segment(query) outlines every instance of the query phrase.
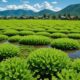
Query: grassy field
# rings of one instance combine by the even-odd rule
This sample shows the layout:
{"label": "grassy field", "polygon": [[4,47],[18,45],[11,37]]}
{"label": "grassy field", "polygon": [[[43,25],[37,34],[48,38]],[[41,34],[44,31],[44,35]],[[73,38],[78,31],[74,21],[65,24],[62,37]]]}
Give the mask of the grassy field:
{"label": "grassy field", "polygon": [[[48,80],[80,80],[80,59],[71,59],[66,52],[69,50],[69,51],[74,50],[80,50],[80,21],[76,21],[60,20],[0,20],[0,80],[43,80],[47,78]],[[31,71],[32,73],[32,74],[30,73]],[[34,78],[32,76],[33,74]],[[52,78],[53,76],[53,79]]]}

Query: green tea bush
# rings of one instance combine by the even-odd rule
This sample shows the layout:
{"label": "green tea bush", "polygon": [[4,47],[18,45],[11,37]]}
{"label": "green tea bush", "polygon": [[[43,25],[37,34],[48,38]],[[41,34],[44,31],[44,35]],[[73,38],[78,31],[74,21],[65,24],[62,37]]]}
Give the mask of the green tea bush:
{"label": "green tea bush", "polygon": [[52,33],[57,33],[58,31],[58,30],[51,28],[47,30],[47,32]]}
{"label": "green tea bush", "polygon": [[66,29],[61,30],[57,31],[60,33],[65,33],[66,34],[70,33],[70,31]]}
{"label": "green tea bush", "polygon": [[28,36],[24,36],[24,37],[20,39],[19,43],[21,44],[32,45],[46,45],[50,44],[50,41],[51,39],[47,37],[38,35],[30,35]]}
{"label": "green tea bush", "polygon": [[80,80],[80,73],[77,73],[76,71],[69,69],[71,70],[64,69],[60,72],[62,73],[58,73],[59,80]]}
{"label": "green tea bush", "polygon": [[38,32],[35,34],[39,35],[48,36],[50,36],[50,33],[46,32]]}
{"label": "green tea bush", "polygon": [[80,59],[75,59],[72,64],[73,65],[71,65],[73,69],[79,73],[80,71]]}
{"label": "green tea bush", "polygon": [[80,45],[78,41],[76,40],[71,39],[67,38],[58,38],[60,39],[56,39],[51,42],[51,46],[59,49],[66,50],[71,50],[80,49]]}
{"label": "green tea bush", "polygon": [[20,26],[13,28],[18,31],[23,31],[25,29],[22,27],[18,27]]}
{"label": "green tea bush", "polygon": [[5,29],[4,34],[8,36],[13,36],[18,34],[18,31],[14,30],[6,30]]}
{"label": "green tea bush", "polygon": [[20,38],[23,38],[21,36],[15,35],[17,36],[13,36],[8,39],[9,42],[19,42]]}
{"label": "green tea bush", "polygon": [[3,41],[8,39],[8,36],[4,35],[0,35],[0,41]]}
{"label": "green tea bush", "polygon": [[21,31],[20,30],[19,35],[23,36],[28,35],[33,35],[35,33],[31,31]]}
{"label": "green tea bush", "polygon": [[55,33],[51,34],[51,37],[54,38],[63,38],[67,37],[66,34],[62,33]]}
{"label": "green tea bush", "polygon": [[19,55],[19,48],[11,44],[7,43],[3,44],[1,44],[0,47],[0,60],[7,59],[5,58],[17,56]]}
{"label": "green tea bush", "polygon": [[24,59],[18,58],[17,57],[15,58],[7,59],[6,61],[2,61],[0,64],[0,80],[33,80],[31,73],[27,70],[27,68],[26,61]]}
{"label": "green tea bush", "polygon": [[31,30],[34,32],[41,32],[42,30],[42,32],[46,30],[43,28],[37,28],[37,27]]}
{"label": "green tea bush", "polygon": [[64,68],[67,68],[68,66],[68,62],[69,64],[70,60],[68,56],[65,52],[55,49],[51,48],[42,48],[40,49],[39,49],[35,51],[32,52],[29,56],[27,60],[28,67],[33,73],[35,77],[38,76],[40,76],[39,79],[43,79],[44,80],[44,78],[49,78],[47,79],[52,80],[52,76],[53,74],[56,78],[57,76],[57,72],[62,72],[60,71]]}
{"label": "green tea bush", "polygon": [[80,34],[74,33],[68,34],[68,37],[71,38],[76,39],[80,39]]}

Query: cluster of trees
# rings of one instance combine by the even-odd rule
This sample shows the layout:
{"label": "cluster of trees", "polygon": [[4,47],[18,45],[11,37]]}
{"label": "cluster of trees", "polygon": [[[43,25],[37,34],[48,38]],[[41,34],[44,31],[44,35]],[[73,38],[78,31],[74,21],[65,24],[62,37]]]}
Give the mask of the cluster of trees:
{"label": "cluster of trees", "polygon": [[25,15],[17,16],[0,16],[0,19],[54,19],[67,20],[80,20],[80,16],[73,16],[69,14],[65,15],[67,14],[61,15],[62,14],[55,15],[51,15],[45,14],[42,16],[29,16]]}

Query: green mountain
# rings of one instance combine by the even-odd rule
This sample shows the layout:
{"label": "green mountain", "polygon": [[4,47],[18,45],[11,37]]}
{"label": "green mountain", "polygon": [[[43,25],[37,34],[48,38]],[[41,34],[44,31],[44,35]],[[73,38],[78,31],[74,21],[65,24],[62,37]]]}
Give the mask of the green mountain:
{"label": "green mountain", "polygon": [[45,9],[38,12],[35,12],[31,10],[25,10],[21,9],[15,10],[10,10],[0,11],[0,16],[20,16],[24,15],[29,16],[41,16],[45,14],[54,15],[58,15],[56,16],[61,15],[67,14],[65,15],[71,14],[69,15],[76,16],[74,15],[79,16],[80,16],[80,4],[74,4],[72,5],[71,5],[61,10],[62,11],[55,12],[51,10]]}
{"label": "green mountain", "polygon": [[80,4],[75,4],[71,5],[65,8],[58,12],[57,11],[58,16],[59,14],[62,15],[66,14],[67,16],[69,14],[73,16],[80,16]]}
{"label": "green mountain", "polygon": [[21,15],[33,16],[37,13],[33,12],[35,11],[29,10],[17,9],[19,10],[10,10],[0,11],[0,16],[23,16]]}
{"label": "green mountain", "polygon": [[55,13],[54,11],[46,9],[40,11],[36,14],[40,16],[41,16],[45,14],[52,15],[56,14]]}

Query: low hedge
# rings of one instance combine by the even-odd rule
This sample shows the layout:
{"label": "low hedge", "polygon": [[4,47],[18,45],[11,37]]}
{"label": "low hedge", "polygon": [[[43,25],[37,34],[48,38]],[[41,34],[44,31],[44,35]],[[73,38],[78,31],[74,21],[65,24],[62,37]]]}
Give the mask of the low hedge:
{"label": "low hedge", "polygon": [[78,41],[76,40],[71,39],[67,38],[58,38],[60,39],[56,39],[51,42],[51,46],[59,49],[66,50],[73,50],[80,49],[80,45]]}
{"label": "low hedge", "polygon": [[39,35],[48,36],[50,36],[50,33],[46,32],[38,32],[35,34]]}
{"label": "low hedge", "polygon": [[68,36],[66,34],[62,33],[55,33],[51,34],[51,37],[54,38],[66,38]]}
{"label": "low hedge", "polygon": [[11,36],[18,35],[18,31],[14,30],[5,30],[3,34],[9,36]]}
{"label": "low hedge", "polygon": [[8,39],[9,42],[19,42],[20,38],[23,38],[21,36],[15,35],[17,36],[13,36]]}
{"label": "low hedge", "polygon": [[39,79],[49,78],[47,79],[52,80],[52,76],[53,74],[56,78],[57,76],[57,72],[62,72],[60,71],[64,68],[67,68],[68,64],[70,61],[69,57],[68,56],[65,52],[55,49],[49,48],[43,48],[39,49],[35,51],[32,52],[29,56],[27,60],[28,68],[33,72],[34,76],[35,77],[40,76]]}
{"label": "low hedge", "polygon": [[24,59],[18,58],[13,58],[9,59],[5,60],[7,61],[2,61],[0,64],[0,80],[34,80],[31,74],[27,69],[26,61]]}
{"label": "low hedge", "polygon": [[69,36],[67,37],[75,39],[80,39],[80,34],[76,33],[72,33],[67,35]]}
{"label": "low hedge", "polygon": [[58,73],[58,78],[59,76],[58,80],[80,80],[80,73],[78,73],[75,71],[71,69],[67,70],[68,69],[64,69],[60,72],[62,73]]}
{"label": "low hedge", "polygon": [[47,37],[43,36],[34,35],[30,35],[28,36],[24,36],[24,37],[20,39],[19,43],[21,44],[32,45],[46,45],[50,44],[50,41],[51,39]]}
{"label": "low hedge", "polygon": [[75,59],[72,64],[73,65],[71,65],[74,70],[78,72],[76,73],[80,73],[80,59]]}
{"label": "low hedge", "polygon": [[19,48],[14,45],[7,43],[3,44],[1,44],[0,47],[0,60],[1,60],[11,57],[18,56],[19,54]]}
{"label": "low hedge", "polygon": [[30,31],[21,31],[20,30],[19,35],[23,36],[27,35],[31,35],[36,34],[34,32]]}
{"label": "low hedge", "polygon": [[4,35],[0,35],[0,41],[3,41],[8,39],[8,36]]}

